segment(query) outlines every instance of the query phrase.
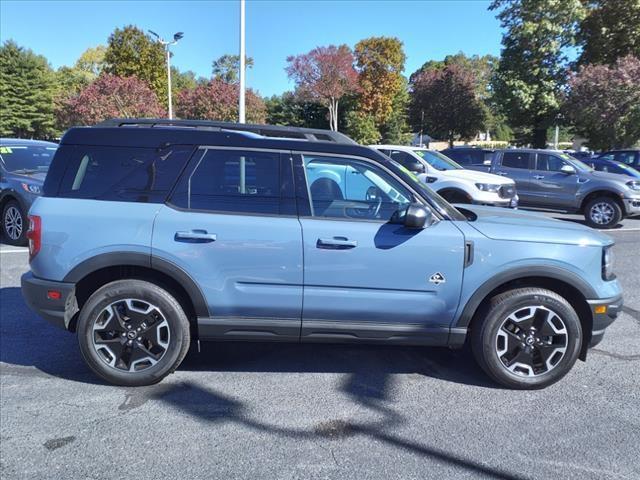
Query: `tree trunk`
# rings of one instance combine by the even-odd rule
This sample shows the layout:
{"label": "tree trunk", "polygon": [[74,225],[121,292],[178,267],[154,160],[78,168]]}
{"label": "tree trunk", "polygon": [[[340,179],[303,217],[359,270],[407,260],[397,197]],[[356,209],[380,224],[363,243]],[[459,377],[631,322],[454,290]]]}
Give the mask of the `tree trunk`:
{"label": "tree trunk", "polygon": [[330,129],[333,131],[337,131],[338,127],[338,118],[337,120],[338,112],[338,100],[332,97],[329,102],[329,115]]}
{"label": "tree trunk", "polygon": [[547,132],[546,128],[535,127],[533,131],[532,140],[532,147],[542,149],[546,148],[547,142]]}

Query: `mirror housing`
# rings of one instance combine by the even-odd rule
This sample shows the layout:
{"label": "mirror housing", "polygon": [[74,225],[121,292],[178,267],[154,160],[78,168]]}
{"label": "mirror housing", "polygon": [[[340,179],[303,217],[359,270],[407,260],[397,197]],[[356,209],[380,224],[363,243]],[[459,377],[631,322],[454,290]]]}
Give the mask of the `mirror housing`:
{"label": "mirror housing", "polygon": [[407,208],[404,218],[404,226],[408,228],[417,229],[422,229],[431,224],[432,218],[432,212],[419,203],[412,203]]}
{"label": "mirror housing", "polygon": [[561,168],[561,172],[567,175],[571,175],[576,174],[576,168],[570,165],[563,165]]}
{"label": "mirror housing", "polygon": [[417,174],[421,174],[426,172],[425,166],[420,162],[416,160],[417,161],[411,161],[406,163],[406,168],[410,171]]}

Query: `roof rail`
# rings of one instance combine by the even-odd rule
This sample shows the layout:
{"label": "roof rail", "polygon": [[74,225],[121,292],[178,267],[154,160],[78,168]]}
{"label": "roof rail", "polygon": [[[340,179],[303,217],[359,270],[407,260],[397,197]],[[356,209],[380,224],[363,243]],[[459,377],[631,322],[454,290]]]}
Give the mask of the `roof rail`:
{"label": "roof rail", "polygon": [[189,128],[219,131],[234,131],[255,133],[262,136],[319,142],[330,142],[342,144],[358,144],[353,140],[344,134],[328,130],[295,127],[253,124],[243,124],[230,122],[201,120],[182,120],[139,118],[114,118],[95,125],[95,127],[162,127]]}

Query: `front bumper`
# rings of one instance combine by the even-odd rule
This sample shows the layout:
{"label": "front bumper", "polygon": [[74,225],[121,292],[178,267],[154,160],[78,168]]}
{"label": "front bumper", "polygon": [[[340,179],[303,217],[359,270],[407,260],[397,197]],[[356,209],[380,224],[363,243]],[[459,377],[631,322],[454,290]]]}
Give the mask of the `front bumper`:
{"label": "front bumper", "polygon": [[591,339],[589,343],[589,347],[594,347],[602,341],[606,328],[614,322],[622,310],[623,304],[623,298],[621,294],[615,297],[604,299],[586,300],[591,309],[593,321],[592,326]]}
{"label": "front bumper", "polygon": [[624,205],[625,207],[625,211],[627,216],[633,216],[640,215],[640,197],[634,197],[632,198],[623,198]]}
{"label": "front bumper", "polygon": [[[21,286],[22,294],[26,302],[30,309],[51,323],[63,329],[69,330],[70,323],[74,315],[78,312],[78,308],[75,293],[75,284],[44,280],[36,277],[29,271],[21,276]],[[56,297],[59,292],[59,298]]]}
{"label": "front bumper", "polygon": [[491,199],[492,200],[486,199],[480,199],[472,202],[474,203],[472,204],[490,206],[495,206],[509,208],[517,208],[519,200],[518,194],[510,198],[503,199],[501,198],[497,200]]}

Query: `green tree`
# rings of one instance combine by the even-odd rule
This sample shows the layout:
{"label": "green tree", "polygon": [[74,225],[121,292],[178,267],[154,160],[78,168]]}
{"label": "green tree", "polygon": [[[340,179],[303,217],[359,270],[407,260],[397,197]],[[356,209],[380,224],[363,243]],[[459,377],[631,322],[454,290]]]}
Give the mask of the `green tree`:
{"label": "green tree", "polygon": [[50,138],[55,135],[55,121],[53,111],[53,73],[45,58],[17,45],[13,40],[7,40],[0,48],[0,135],[7,136],[29,138]]}
{"label": "green tree", "polygon": [[281,95],[275,95],[265,100],[267,111],[266,123],[275,125],[292,126],[311,128],[326,128],[328,113],[328,108],[321,105],[322,104],[307,101],[293,92],[285,92]]}
{"label": "green tree", "polygon": [[380,142],[388,144],[410,144],[412,135],[408,119],[409,111],[410,97],[406,78],[402,77],[402,86],[395,95],[392,102],[392,110],[387,120],[379,126],[379,130]]}
{"label": "green tree", "polygon": [[585,0],[588,8],[586,18],[581,22],[578,34],[578,43],[584,48],[578,62],[582,65],[592,64],[603,64],[614,65],[617,59],[630,54],[640,58],[640,0]]}
{"label": "green tree", "polygon": [[511,126],[515,128],[521,142],[530,143],[539,148],[545,147],[547,129],[554,124],[560,110],[563,90],[567,80],[568,64],[565,48],[574,45],[577,28],[584,15],[584,9],[580,0],[494,0],[489,9],[499,11],[497,16],[505,30],[502,40],[503,49],[498,68],[492,83],[498,105]]}
{"label": "green tree", "polygon": [[163,104],[167,103],[166,53],[164,48],[160,43],[156,42],[137,27],[130,25],[121,29],[117,29],[110,35],[107,48],[104,57],[104,72],[121,77],[127,77],[134,76],[148,84],[156,94],[158,98]]}
{"label": "green tree", "polygon": [[347,134],[355,141],[364,145],[377,143],[381,140],[381,135],[378,129],[373,115],[355,110],[350,110],[345,117],[345,129]]}
{"label": "green tree", "polygon": [[392,114],[394,101],[404,85],[402,74],[406,58],[401,40],[393,37],[372,37],[360,41],[355,46],[354,51],[356,62],[356,67],[359,75],[358,79],[360,90],[359,108],[363,113],[372,115],[378,125],[385,123]]}
{"label": "green tree", "polygon": [[87,48],[79,57],[74,66],[78,70],[91,74],[94,78],[100,75],[105,65],[105,56],[107,48],[103,45],[97,45],[99,46]]}
{"label": "green tree", "polygon": [[[225,54],[212,62],[212,77],[215,79],[221,80],[227,83],[239,83],[240,55],[235,55]],[[245,57],[245,65],[247,69],[252,68],[254,64],[253,58],[249,57]]]}

